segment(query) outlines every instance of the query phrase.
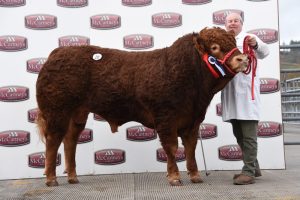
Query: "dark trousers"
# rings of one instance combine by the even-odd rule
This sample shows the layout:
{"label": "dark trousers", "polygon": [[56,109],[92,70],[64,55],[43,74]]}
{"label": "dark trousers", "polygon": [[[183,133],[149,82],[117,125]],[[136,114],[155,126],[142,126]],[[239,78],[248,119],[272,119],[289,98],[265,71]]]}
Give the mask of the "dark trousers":
{"label": "dark trousers", "polygon": [[234,136],[236,137],[238,145],[239,145],[242,151],[243,155],[243,161],[244,165],[242,169],[242,174],[243,174],[254,177],[255,175],[255,170],[259,168],[259,164],[257,158],[257,133],[258,121],[256,120],[239,120],[233,119],[235,120],[230,120],[231,124],[232,124]]}

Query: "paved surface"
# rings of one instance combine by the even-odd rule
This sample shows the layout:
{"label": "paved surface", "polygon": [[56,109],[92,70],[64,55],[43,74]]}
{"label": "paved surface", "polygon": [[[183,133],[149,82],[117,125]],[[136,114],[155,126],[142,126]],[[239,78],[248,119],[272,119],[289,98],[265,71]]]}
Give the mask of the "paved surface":
{"label": "paved surface", "polygon": [[[165,173],[150,173],[130,174],[83,176],[79,176],[80,184],[72,185],[68,184],[65,177],[59,178],[60,187],[53,187],[49,188],[44,185],[44,179],[32,179],[16,180],[0,181],[0,200],[41,200],[46,199],[61,200],[59,199],[84,200],[96,199],[103,200],[142,200],[147,199],[152,200],[156,199],[169,200],[190,200],[213,199],[234,199],[238,200],[242,199],[249,200],[255,199],[268,200],[300,200],[300,145],[285,145],[286,161],[286,170],[262,170],[263,176],[257,179],[255,184],[244,186],[237,186],[232,184],[232,176],[238,171],[212,171],[210,175],[206,176],[202,173],[204,183],[198,184],[191,184],[186,173],[182,172],[184,186],[180,187],[172,187],[168,185],[165,177]],[[284,134],[285,142],[300,142],[300,129],[297,127]]]}

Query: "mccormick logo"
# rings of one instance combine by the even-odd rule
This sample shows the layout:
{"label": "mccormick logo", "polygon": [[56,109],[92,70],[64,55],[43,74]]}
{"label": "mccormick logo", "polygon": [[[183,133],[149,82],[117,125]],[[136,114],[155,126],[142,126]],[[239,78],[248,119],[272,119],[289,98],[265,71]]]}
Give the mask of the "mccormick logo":
{"label": "mccormick logo", "polygon": [[59,45],[60,47],[65,46],[78,46],[89,45],[90,43],[90,39],[88,37],[80,36],[63,36],[65,37],[60,37],[59,40]]}
{"label": "mccormick logo", "polygon": [[137,7],[150,5],[152,2],[152,0],[122,0],[122,4],[126,6],[128,6]]}
{"label": "mccormick logo", "polygon": [[0,101],[11,102],[23,101],[29,99],[29,90],[27,87],[17,86],[6,86],[4,87],[0,87]]}
{"label": "mccormick logo", "polygon": [[187,4],[193,5],[204,4],[212,2],[212,0],[182,0],[182,3]]}
{"label": "mccormick logo", "polygon": [[48,58],[33,58],[29,60],[27,60],[26,64],[27,62],[27,72],[34,73],[38,74],[43,66],[47,59]]}
{"label": "mccormick logo", "polygon": [[80,134],[78,138],[77,144],[85,143],[90,142],[93,140],[93,131],[90,129],[84,129]]}
{"label": "mccormick logo", "polygon": [[218,148],[219,155],[219,159],[224,160],[233,161],[237,161],[242,160],[242,152],[239,146],[240,145],[227,145]]}
{"label": "mccormick logo", "polygon": [[121,17],[119,15],[109,14],[103,14],[99,15],[96,15],[91,17],[90,19],[91,27],[97,29],[111,29],[120,27],[121,23]]}
{"label": "mccormick logo", "polygon": [[[29,155],[28,158],[28,166],[34,168],[44,168],[45,166],[45,152],[37,152],[39,153],[34,153]],[[56,162],[56,166],[59,166],[61,163],[61,155],[59,152],[57,155]]]}
{"label": "mccormick logo", "polygon": [[0,132],[0,146],[5,146],[9,147],[20,146],[25,145],[30,143],[30,133],[26,131],[20,130],[8,130],[10,131],[6,131]]}
{"label": "mccormick logo", "polygon": [[42,30],[49,29],[53,29],[57,27],[57,17],[52,15],[42,14],[37,14],[33,15],[29,15],[25,17],[25,26],[26,28]]}
{"label": "mccormick logo", "polygon": [[[176,154],[175,155],[176,162],[181,162],[186,160],[186,155],[185,157],[184,149],[183,147],[179,147],[177,150]],[[157,161],[162,162],[167,162],[167,156],[164,150],[162,149],[164,148],[160,148],[158,149],[157,149],[156,153],[157,157]]]}
{"label": "mccormick logo", "polygon": [[127,128],[126,133],[127,140],[138,141],[146,141],[153,140],[157,138],[157,134],[155,130],[153,129],[148,128],[144,126],[133,126],[135,127],[131,127]]}
{"label": "mccormick logo", "polygon": [[198,133],[199,133],[199,137],[197,138],[200,138],[200,135],[202,139],[208,139],[212,138],[217,137],[217,126],[213,124],[203,123],[201,124],[200,125]]}
{"label": "mccormick logo", "polygon": [[138,50],[145,49],[153,47],[153,36],[145,34],[131,34],[133,35],[128,35],[123,38],[123,44],[124,48]]}
{"label": "mccormick logo", "polygon": [[95,153],[95,163],[101,165],[113,165],[120,164],[125,162],[125,152],[124,150],[116,149],[103,149],[105,150],[100,150],[96,152]]}
{"label": "mccormick logo", "polygon": [[273,137],[278,136],[282,134],[282,131],[281,124],[276,122],[266,121],[262,121],[258,123],[258,128],[257,135],[260,137]]}
{"label": "mccormick logo", "polygon": [[181,14],[168,12],[166,13],[159,13],[152,15],[152,24],[154,27],[167,28],[177,27],[182,25],[182,18]]}
{"label": "mccormick logo", "polygon": [[25,0],[0,0],[0,6],[5,7],[14,7],[23,6],[27,3],[26,2]]}
{"label": "mccormick logo", "polygon": [[20,36],[13,35],[9,35],[7,36],[0,36],[0,50],[3,51],[19,51],[27,49],[27,38]]}
{"label": "mccormick logo", "polygon": [[219,104],[216,104],[216,115],[218,116],[222,116],[222,108],[221,103],[217,103]]}
{"label": "mccormick logo", "polygon": [[101,121],[106,121],[102,116],[95,114],[94,113],[94,118],[93,116],[94,120]]}
{"label": "mccormick logo", "polygon": [[250,33],[254,34],[259,37],[262,41],[268,44],[273,43],[278,41],[278,31],[274,29],[268,29],[264,28],[266,29],[257,29],[248,31],[248,33]]}
{"label": "mccormick logo", "polygon": [[36,108],[28,110],[27,115],[28,122],[35,123],[38,115],[38,108]]}
{"label": "mccormick logo", "polygon": [[234,12],[234,13],[238,13],[242,18],[243,20],[244,18],[244,12],[240,10],[230,9],[225,9],[227,10],[222,10],[214,12],[213,15],[213,22],[214,24],[223,25],[225,24],[225,19],[227,15]]}
{"label": "mccormick logo", "polygon": [[57,5],[59,6],[71,8],[82,7],[84,7],[88,5],[88,0],[57,0]]}
{"label": "mccormick logo", "polygon": [[260,78],[260,93],[263,94],[278,92],[279,90],[279,80],[272,78]]}

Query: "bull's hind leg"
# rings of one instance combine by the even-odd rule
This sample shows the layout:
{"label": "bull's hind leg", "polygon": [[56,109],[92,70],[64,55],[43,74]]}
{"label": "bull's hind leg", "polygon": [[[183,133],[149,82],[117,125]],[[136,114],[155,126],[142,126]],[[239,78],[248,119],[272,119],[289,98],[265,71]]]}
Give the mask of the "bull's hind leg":
{"label": "bull's hind leg", "polygon": [[163,148],[167,156],[167,176],[169,183],[173,186],[178,186],[182,185],[178,168],[176,161],[175,155],[178,148],[178,143],[177,134],[176,130],[167,129],[165,128],[161,128],[157,127],[157,129],[160,139]]}
{"label": "bull's hind leg", "polygon": [[195,158],[195,152],[197,143],[198,135],[198,130],[199,129],[195,128],[191,130],[185,130],[181,135],[182,140],[185,150],[186,158],[186,162],[187,168],[190,178],[190,180],[194,183],[199,183],[203,182],[203,181],[200,176]]}
{"label": "bull's hind leg", "polygon": [[76,167],[76,163],[75,159],[77,143],[78,137],[81,131],[84,129],[85,125],[78,125],[76,124],[71,120],[68,132],[63,141],[64,145],[65,161],[65,171],[68,175],[68,182],[72,184],[78,183],[79,182],[77,178]]}
{"label": "bull's hind leg", "polygon": [[[58,149],[66,132],[68,124],[68,122],[67,118],[53,119],[49,118],[45,120],[47,121],[47,124],[45,130],[46,151],[45,169],[46,179],[46,185],[49,186],[57,186],[58,184],[57,180],[56,179],[56,165],[57,155]],[[54,118],[56,117],[53,114]]]}
{"label": "bull's hind leg", "polygon": [[88,112],[81,109],[80,109],[73,115],[69,125],[68,131],[63,141],[64,145],[65,161],[65,165],[66,167],[65,172],[68,173],[68,181],[70,184],[74,184],[79,182],[77,178],[76,167],[76,159],[75,161],[76,154],[76,150],[78,138],[80,134],[83,130],[85,127],[88,115]]}
{"label": "bull's hind leg", "polygon": [[62,137],[58,134],[48,134],[48,135],[46,138],[46,152],[45,169],[45,173],[47,178],[46,183],[47,186],[57,186],[58,184],[58,183],[56,179],[56,162],[58,149],[62,141]]}

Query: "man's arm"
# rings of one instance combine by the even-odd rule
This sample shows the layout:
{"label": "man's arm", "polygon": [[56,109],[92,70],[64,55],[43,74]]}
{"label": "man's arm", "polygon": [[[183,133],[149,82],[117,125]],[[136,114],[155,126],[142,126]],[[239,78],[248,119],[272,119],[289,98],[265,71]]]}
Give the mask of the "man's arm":
{"label": "man's arm", "polygon": [[269,49],[267,45],[256,36],[255,35],[251,35],[248,41],[249,46],[252,46],[254,48],[256,55],[258,59],[262,59],[269,55]]}

